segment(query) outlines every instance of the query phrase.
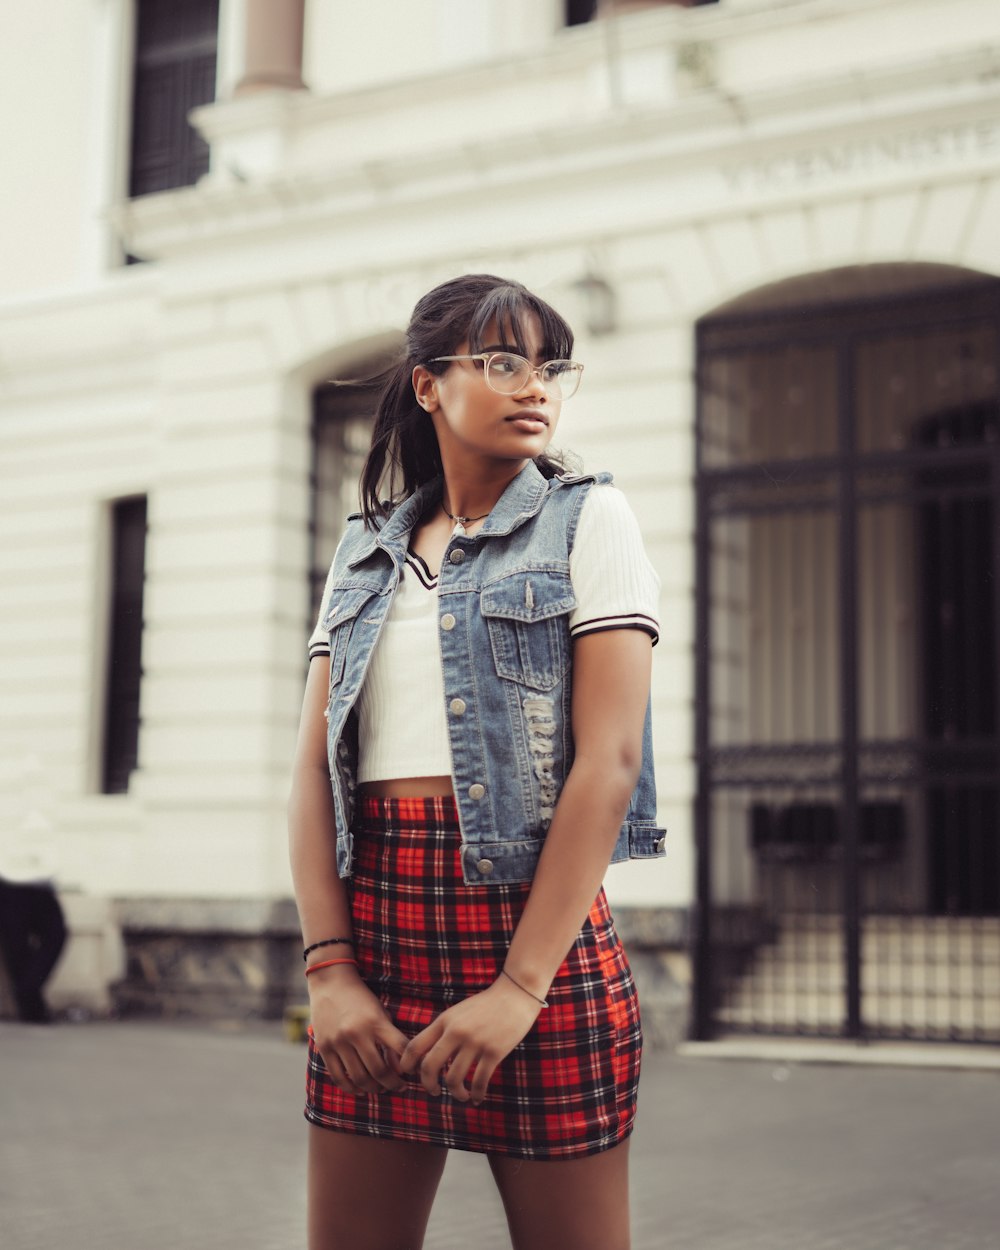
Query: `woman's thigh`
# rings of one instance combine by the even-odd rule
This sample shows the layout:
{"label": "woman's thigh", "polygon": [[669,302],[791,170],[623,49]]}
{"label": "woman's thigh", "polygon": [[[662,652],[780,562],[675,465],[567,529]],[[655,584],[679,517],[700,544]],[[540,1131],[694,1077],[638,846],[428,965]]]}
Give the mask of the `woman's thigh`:
{"label": "woman's thigh", "polygon": [[309,1132],[308,1181],[308,1250],[420,1250],[433,1202],[447,1157],[446,1148],[356,1135],[310,1125]]}
{"label": "woman's thigh", "polygon": [[628,1176],[628,1139],[608,1150],[582,1158],[563,1160],[527,1160],[491,1154],[488,1160],[503,1201],[514,1250],[549,1250],[560,1245],[578,1250],[628,1250],[630,1239]]}

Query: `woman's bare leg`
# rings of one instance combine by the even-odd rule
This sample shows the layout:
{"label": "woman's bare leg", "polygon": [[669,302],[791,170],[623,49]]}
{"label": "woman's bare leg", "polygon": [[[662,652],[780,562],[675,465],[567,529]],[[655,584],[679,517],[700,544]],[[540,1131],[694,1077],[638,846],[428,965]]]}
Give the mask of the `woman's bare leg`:
{"label": "woman's bare leg", "polygon": [[630,1232],[628,1181],[628,1139],[611,1149],[578,1159],[543,1161],[490,1155],[488,1160],[504,1204],[514,1250],[550,1250],[554,1247],[571,1247],[575,1250],[630,1250]]}
{"label": "woman's bare leg", "polygon": [[310,1125],[308,1165],[308,1250],[420,1250],[435,1194],[449,1153],[446,1148],[356,1135]]}

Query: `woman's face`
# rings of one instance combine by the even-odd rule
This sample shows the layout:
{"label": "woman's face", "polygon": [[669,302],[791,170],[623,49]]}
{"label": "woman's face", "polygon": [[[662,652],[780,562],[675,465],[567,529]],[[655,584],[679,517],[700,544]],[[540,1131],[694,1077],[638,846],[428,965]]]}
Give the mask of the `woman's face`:
{"label": "woman's face", "polygon": [[[481,458],[493,461],[525,461],[543,453],[551,441],[560,415],[561,402],[549,396],[538,374],[532,373],[520,391],[509,395],[497,393],[486,383],[482,361],[461,360],[451,362],[443,375],[435,376],[418,366],[414,371],[414,387],[417,398],[429,413],[435,426],[444,464],[455,459]],[[533,319],[523,329],[530,362],[535,365],[544,363],[540,325]],[[516,344],[506,342],[494,323],[489,324],[483,352],[506,351],[520,354]],[[465,355],[471,350],[465,340],[450,354]]]}

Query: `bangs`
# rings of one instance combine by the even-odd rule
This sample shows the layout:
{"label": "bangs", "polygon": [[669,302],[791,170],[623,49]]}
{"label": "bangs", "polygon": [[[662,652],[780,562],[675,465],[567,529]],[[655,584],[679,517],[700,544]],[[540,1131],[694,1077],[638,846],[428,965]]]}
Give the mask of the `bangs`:
{"label": "bangs", "polygon": [[568,323],[548,304],[521,286],[504,284],[491,289],[477,306],[468,328],[469,351],[476,354],[485,348],[487,331],[490,325],[494,324],[502,342],[516,349],[519,354],[529,358],[528,331],[536,320],[541,332],[541,352],[543,359],[569,359],[572,353],[574,338]]}

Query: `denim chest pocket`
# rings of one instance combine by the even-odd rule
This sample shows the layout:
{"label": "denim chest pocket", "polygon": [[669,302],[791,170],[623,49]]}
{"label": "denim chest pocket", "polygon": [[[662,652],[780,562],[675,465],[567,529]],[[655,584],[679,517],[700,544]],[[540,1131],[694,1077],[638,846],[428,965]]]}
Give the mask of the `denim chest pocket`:
{"label": "denim chest pocket", "polygon": [[368,589],[349,589],[339,590],[334,586],[323,626],[330,638],[330,686],[331,690],[343,680],[348,645],[359,617],[368,604],[376,597],[376,593]]}
{"label": "denim chest pocket", "polygon": [[487,623],[496,672],[500,677],[540,690],[550,690],[565,677],[571,658],[568,615],[576,605],[568,570],[524,570],[483,586],[480,596],[480,610]]}

